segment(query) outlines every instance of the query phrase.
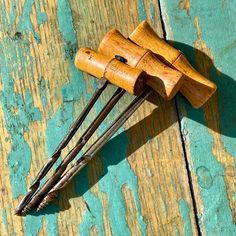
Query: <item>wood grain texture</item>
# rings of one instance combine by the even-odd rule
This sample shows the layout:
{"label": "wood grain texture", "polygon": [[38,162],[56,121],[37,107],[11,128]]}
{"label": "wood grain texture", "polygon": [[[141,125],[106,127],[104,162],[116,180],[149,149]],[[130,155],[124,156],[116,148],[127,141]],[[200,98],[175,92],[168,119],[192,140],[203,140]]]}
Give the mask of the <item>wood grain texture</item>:
{"label": "wood grain texture", "polygon": [[139,94],[143,91],[145,87],[145,83],[147,76],[145,72],[139,69],[131,67],[115,58],[111,58],[88,48],[80,48],[75,57],[75,66],[82,71],[94,76],[99,79],[105,78],[112,84],[116,86],[120,87],[124,89],[128,92],[135,95]]}
{"label": "wood grain texture", "polygon": [[151,51],[140,47],[133,43],[125,37],[116,29],[112,29],[106,34],[102,40],[99,45],[98,51],[103,54],[110,56],[112,58],[118,55],[122,56],[127,60],[127,64],[131,66],[145,71],[150,76],[146,83],[151,87],[163,97],[168,100],[171,100],[176,94],[179,90],[184,80],[183,74],[178,71],[173,69],[160,61]]}
{"label": "wood grain texture", "polygon": [[[144,104],[90,164],[62,193],[57,203],[50,206],[40,213],[32,213],[23,218],[14,215],[14,209],[41,167],[45,162],[77,116],[95,89],[96,83],[92,78],[76,69],[73,62],[78,47],[86,46],[96,49],[104,34],[112,27],[116,27],[127,37],[140,21],[147,18],[154,28],[162,35],[157,1],[106,1],[94,0],[90,1],[64,0],[53,1],[49,0],[26,0],[12,1],[6,0],[0,2],[0,68],[0,146],[1,164],[0,181],[1,185],[0,210],[0,235],[145,235],[197,235],[195,220],[176,112],[174,102],[165,102],[157,95]],[[92,120],[115,89],[111,86],[99,101],[85,124],[64,152],[62,156],[73,146],[81,133]],[[127,95],[118,105],[93,137],[89,144],[103,131],[131,100],[133,96]]]}
{"label": "wood grain texture", "polygon": [[161,8],[163,13],[164,23],[168,39],[172,41],[176,47],[182,50],[201,73],[215,82],[218,87],[218,93],[199,111],[193,110],[180,96],[178,102],[181,118],[182,134],[184,138],[188,160],[192,178],[194,191],[197,207],[198,219],[201,231],[203,235],[234,235],[236,231],[235,193],[236,191],[235,173],[236,143],[236,116],[235,75],[236,71],[235,66],[236,59],[235,54],[236,45],[235,41],[236,29],[232,26],[235,21],[235,1],[214,1],[214,3],[207,1],[180,1],[179,3],[170,1],[161,0]]}
{"label": "wood grain texture", "polygon": [[205,102],[213,95],[216,90],[216,85],[209,80],[202,76],[199,72],[194,69],[183,54],[178,50],[173,47],[157,35],[155,32],[145,20],[140,24],[139,24],[129,37],[131,40],[140,46],[149,49],[168,64],[174,66],[172,67],[181,72],[184,76],[184,81],[180,87],[180,91],[187,99],[191,103],[194,108],[198,108],[204,105]]}

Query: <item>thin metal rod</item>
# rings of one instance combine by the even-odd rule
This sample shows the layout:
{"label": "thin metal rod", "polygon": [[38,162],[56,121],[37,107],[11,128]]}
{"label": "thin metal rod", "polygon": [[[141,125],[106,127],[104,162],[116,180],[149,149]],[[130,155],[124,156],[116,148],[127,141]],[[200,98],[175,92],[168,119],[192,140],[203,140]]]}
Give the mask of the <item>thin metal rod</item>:
{"label": "thin metal rod", "polygon": [[67,186],[67,185],[74,177],[76,175],[80,172],[103,146],[126,121],[138,108],[153,91],[152,89],[148,88],[140,95],[133,100],[133,101],[125,110],[113,123],[85,153],[67,172],[63,175],[57,183],[47,194],[44,198],[39,205],[37,209],[38,211],[43,208],[50,202],[54,200],[57,196],[57,193],[63,188]]}
{"label": "thin metal rod", "polygon": [[71,127],[66,135],[57,147],[53,154],[49,160],[42,168],[39,172],[37,176],[29,188],[28,192],[20,202],[15,211],[15,214],[20,214],[20,213],[31,199],[36,191],[37,191],[40,185],[40,182],[52,167],[53,165],[57,160],[61,154],[61,152],[67,145],[79,128],[96,102],[109,83],[106,79],[101,79],[95,92],[77,119]]}
{"label": "thin metal rod", "polygon": [[63,160],[58,167],[54,173],[47,181],[42,187],[32,198],[25,207],[22,212],[26,212],[31,209],[32,209],[38,205],[46,194],[50,191],[60,178],[66,169],[68,165],[76,156],[83,147],[94,133],[99,126],[124,94],[125,90],[118,88],[110,99],[101,111],[88,128],[81,137],[74,148],[73,148]]}

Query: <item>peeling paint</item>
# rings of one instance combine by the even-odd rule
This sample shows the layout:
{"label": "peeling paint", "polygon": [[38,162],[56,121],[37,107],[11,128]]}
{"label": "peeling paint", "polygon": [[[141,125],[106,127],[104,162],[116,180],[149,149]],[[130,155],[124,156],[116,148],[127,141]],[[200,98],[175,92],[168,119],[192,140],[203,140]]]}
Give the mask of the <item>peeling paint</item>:
{"label": "peeling paint", "polygon": [[187,13],[190,17],[190,0],[180,0],[179,6],[181,10],[186,10]]}
{"label": "peeling paint", "polygon": [[7,218],[6,210],[4,208],[2,211],[2,219],[6,229],[7,234],[9,232]]}
{"label": "peeling paint", "polygon": [[192,230],[190,218],[189,212],[189,208],[185,200],[181,199],[179,202],[179,206],[180,210],[184,223],[184,234],[185,236],[189,236],[192,235]]}
{"label": "peeling paint", "polygon": [[149,6],[149,10],[150,14],[149,14],[151,18],[152,21],[156,20],[155,19],[155,9],[153,3],[150,2]]}
{"label": "peeling paint", "polygon": [[138,10],[139,20],[141,21],[146,20],[147,17],[145,9],[144,0],[138,0]]}
{"label": "peeling paint", "polygon": [[[176,3],[162,0],[162,5],[165,5],[166,14],[168,15],[168,22],[165,21],[167,32],[172,31],[172,35],[168,33],[167,35],[168,39],[176,41],[175,45],[184,52],[193,64],[205,75],[210,77],[218,86],[218,96],[213,97],[212,102],[205,107],[205,111],[201,110],[194,110],[186,101],[178,98],[178,101],[184,109],[188,118],[183,117],[181,122],[189,131],[188,139],[190,150],[187,151],[193,167],[192,170],[194,174],[198,174],[198,184],[202,187],[197,198],[198,209],[203,209],[200,225],[202,231],[209,235],[231,235],[236,231],[236,227],[233,221],[233,215],[234,209],[231,209],[233,205],[231,197],[234,181],[229,177],[225,177],[225,164],[235,166],[235,140],[236,135],[234,127],[235,119],[235,103],[231,102],[235,100],[235,83],[235,74],[236,74],[234,50],[230,50],[222,57],[221,52],[229,45],[235,41],[235,30],[231,27],[234,23],[235,19],[233,9],[233,3],[229,1],[224,1],[224,9],[220,1],[214,1],[214,7],[206,1],[191,1],[191,8],[190,17],[186,16],[186,13],[182,11]],[[216,72],[219,67],[222,73]],[[184,113],[181,108],[180,114]]]}
{"label": "peeling paint", "polygon": [[[108,214],[110,222],[111,230],[113,234],[122,235],[130,235],[130,231],[126,221],[125,212],[125,207],[123,203],[122,188],[123,184],[127,184],[133,193],[135,201],[137,208],[137,218],[142,235],[145,235],[146,225],[143,218],[141,214],[140,203],[138,196],[137,187],[137,178],[134,173],[130,168],[128,161],[126,160],[128,147],[128,141],[126,135],[120,135],[119,138],[114,139],[109,141],[102,149],[100,153],[102,159],[104,171],[108,171],[99,181],[99,190],[107,193],[108,207]],[[88,210],[83,217],[83,222],[80,226],[80,233],[86,236],[89,231],[89,228],[93,225],[95,225],[99,233],[99,234],[103,235],[104,229],[99,219],[101,219],[103,214],[103,209],[101,203],[94,195],[87,191],[83,196],[86,202],[91,206],[93,206],[93,209],[91,209],[91,214]],[[80,183],[83,182],[86,188],[86,181],[83,181],[80,177]],[[81,191],[81,184],[78,183],[78,191]],[[111,158],[111,153],[113,153]]]}
{"label": "peeling paint", "polygon": [[46,91],[46,85],[44,77],[42,76],[40,80],[39,81],[39,88],[41,100],[44,108],[47,106],[47,102]]}

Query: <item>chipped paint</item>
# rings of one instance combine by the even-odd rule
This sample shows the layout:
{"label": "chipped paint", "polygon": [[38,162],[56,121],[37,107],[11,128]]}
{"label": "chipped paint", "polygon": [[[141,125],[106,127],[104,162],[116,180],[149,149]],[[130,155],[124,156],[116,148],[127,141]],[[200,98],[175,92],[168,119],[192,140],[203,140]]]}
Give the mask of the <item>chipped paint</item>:
{"label": "chipped paint", "polygon": [[[137,209],[137,219],[141,233],[144,235],[146,227],[144,220],[141,214],[140,204],[138,196],[137,187],[137,178],[134,173],[130,168],[129,164],[127,160],[128,141],[125,134],[116,139],[116,138],[110,140],[102,149],[100,153],[102,158],[103,166],[107,172],[99,181],[99,190],[107,193],[108,205],[108,214],[112,233],[120,235],[125,234],[130,236],[130,231],[126,221],[125,207],[123,203],[122,188],[124,184],[128,185],[133,194]],[[99,219],[101,219],[103,214],[103,208],[99,199],[92,194],[88,190],[83,196],[85,200],[89,205],[94,207],[91,210],[86,212],[83,217],[83,222],[80,226],[80,234],[87,235],[91,226],[95,225],[99,233],[103,235],[104,230],[104,226]],[[83,182],[86,187],[86,182],[84,182],[80,179],[80,183]],[[80,191],[81,186],[78,185],[78,191]],[[111,159],[111,153],[113,154]]]}
{"label": "chipped paint", "polygon": [[155,10],[154,6],[152,2],[150,2],[149,5],[149,14],[152,21],[154,22],[155,18]]}
{"label": "chipped paint", "polygon": [[9,233],[8,225],[7,218],[7,214],[5,209],[3,209],[2,212],[2,220],[5,226],[6,232]]}
{"label": "chipped paint", "polygon": [[180,210],[184,223],[184,235],[187,236],[191,236],[192,234],[192,230],[190,218],[189,212],[189,208],[186,202],[182,198],[179,202],[179,206]]}
{"label": "chipped paint", "polygon": [[44,109],[47,105],[47,101],[46,92],[46,83],[44,78],[43,75],[39,81],[39,86],[40,96]]}
{"label": "chipped paint", "polygon": [[[172,31],[172,35],[168,33],[167,38],[178,42],[175,45],[185,53],[190,60],[205,76],[209,77],[218,84],[218,96],[213,97],[211,103],[207,104],[204,110],[194,110],[182,98],[177,101],[185,108],[187,118],[182,118],[181,124],[185,126],[189,132],[188,143],[189,141],[189,150],[186,152],[191,159],[193,175],[197,175],[197,185],[194,186],[196,192],[199,185],[201,191],[197,195],[197,200],[198,210],[202,209],[201,221],[199,221],[201,229],[207,235],[230,235],[234,233],[236,229],[234,222],[235,218],[235,201],[233,197],[235,190],[235,180],[231,177],[227,175],[225,167],[231,165],[235,170],[235,157],[236,135],[234,127],[236,115],[235,110],[235,103],[231,102],[236,100],[235,93],[231,92],[235,90],[235,61],[234,50],[229,50],[222,58],[222,51],[235,40],[235,29],[229,26],[234,24],[235,19],[233,11],[233,3],[229,1],[224,3],[224,9],[220,1],[214,1],[214,8],[208,2],[202,1],[191,1],[191,7],[190,18],[186,16],[176,3],[172,3],[163,0],[170,21],[165,22],[167,32]],[[216,72],[220,68],[221,73]]]}
{"label": "chipped paint", "polygon": [[56,206],[52,204],[47,207],[47,209],[45,209],[47,213],[53,212],[52,213],[54,214],[50,214],[45,217],[44,216],[44,220],[46,217],[46,224],[47,234],[51,236],[57,236],[59,235],[58,222],[57,223],[58,219],[58,215],[55,213],[54,212],[58,211],[58,206]]}
{"label": "chipped paint", "polygon": [[179,6],[181,10],[186,10],[187,13],[190,17],[190,0],[180,0]]}
{"label": "chipped paint", "polygon": [[136,204],[134,200],[133,192],[130,189],[126,183],[122,186],[122,192],[125,206],[126,212],[126,220],[132,235],[137,235],[137,236],[141,235],[140,229],[139,226],[139,222],[137,221],[138,217]]}
{"label": "chipped paint", "polygon": [[[20,179],[15,178],[18,185],[23,187],[16,195],[24,194],[26,190],[26,178],[29,182],[33,176],[29,169],[33,172],[31,159],[34,154],[34,142],[30,143],[29,132],[35,126],[31,124],[41,123],[39,127],[44,127],[40,134],[47,136],[43,141],[47,147],[45,154],[50,155],[69,127],[81,109],[80,100],[84,91],[93,91],[96,83],[92,82],[92,87],[86,88],[80,72],[73,66],[73,55],[77,49],[77,36],[73,27],[79,23],[73,21],[72,16],[81,20],[81,15],[77,16],[77,9],[72,10],[70,5],[72,1],[29,1],[19,1],[11,6],[11,16],[4,15],[5,9],[1,16],[5,26],[2,32],[9,31],[1,45],[5,47],[0,46],[0,52],[6,51],[9,53],[6,58],[0,59],[6,62],[3,66],[1,81],[2,85],[1,102],[10,94],[10,98],[16,96],[17,104],[12,106],[4,104],[3,108],[12,149],[15,153],[22,152],[24,156],[14,156],[14,167],[9,166],[10,175],[15,175],[18,165],[23,165],[25,175]],[[140,186],[136,174],[126,158],[130,154],[128,150],[129,140],[123,132],[119,137],[113,137],[100,153],[100,157],[103,163],[103,175],[99,177],[96,193],[91,188],[87,175],[88,168],[86,168],[76,177],[74,185],[76,193],[81,195],[89,207],[78,206],[79,198],[76,198],[72,209],[57,214],[58,207],[52,204],[39,214],[33,213],[23,218],[13,218],[21,219],[20,224],[13,223],[9,231],[14,235],[14,227],[20,235],[24,229],[24,235],[35,235],[39,234],[56,235],[63,233],[73,233],[78,231],[63,231],[76,226],[81,235],[93,233],[103,235],[108,231],[114,234],[127,235],[131,234],[126,218],[126,212],[124,200],[122,193],[122,186],[127,185],[132,195],[136,208],[135,214],[137,226],[142,235],[147,234],[147,224],[157,223],[151,220],[157,219],[157,215],[147,222],[142,214],[147,209],[141,209]],[[21,143],[12,137],[18,137],[18,133],[10,129],[16,120],[21,123],[25,122],[24,130],[20,133]],[[139,16],[133,15],[129,19],[146,19],[145,1],[139,0]],[[66,226],[71,222],[82,222],[80,225]],[[106,208],[103,202],[101,194],[106,194]],[[106,217],[109,224],[107,231],[103,217]],[[107,122],[99,130],[99,134],[108,126]],[[99,102],[96,107],[96,112],[98,111],[103,102]],[[87,93],[82,96],[87,100],[91,95]],[[36,163],[42,162],[41,157],[36,159]],[[16,21],[12,26],[8,21],[11,17],[11,22]],[[58,56],[54,62],[52,54]],[[118,25],[119,20],[116,15],[115,19]],[[21,158],[28,161],[27,163],[22,162]],[[77,216],[83,218],[75,221]],[[7,58],[10,54],[14,59]],[[66,79],[59,76],[64,74]],[[10,5],[9,0],[4,3]],[[147,145],[152,143],[150,139]],[[162,142],[158,145],[162,148]],[[72,219],[66,219],[67,215]],[[78,8],[83,5],[79,3]],[[20,147],[16,146],[16,141]],[[16,198],[14,204],[18,202]],[[2,9],[10,8],[7,6]],[[124,131],[120,128],[119,132]],[[66,223],[61,222],[65,219]]]}
{"label": "chipped paint", "polygon": [[[26,179],[31,166],[31,161],[32,155],[30,147],[25,138],[28,134],[31,123],[41,121],[42,117],[40,109],[35,106],[33,97],[26,85],[24,93],[20,91],[16,84],[25,83],[30,87],[30,83],[33,83],[31,72],[33,71],[33,59],[31,54],[29,40],[32,33],[37,46],[41,41],[40,37],[34,30],[30,16],[35,1],[28,1],[23,5],[22,14],[17,25],[17,33],[11,32],[12,26],[16,17],[15,9],[13,6],[13,12],[10,19],[11,23],[7,22],[6,12],[2,10],[1,14],[4,24],[1,24],[4,30],[9,29],[8,37],[5,37],[1,42],[0,51],[9,53],[1,55],[1,80],[3,85],[1,91],[1,104],[4,114],[6,122],[6,128],[8,132],[11,143],[11,150],[8,156],[7,160],[9,168],[12,191],[12,197],[17,198],[18,196],[26,193]],[[23,219],[24,225],[24,235],[35,235],[42,230],[42,221],[44,217],[46,220],[47,231],[49,235],[58,235],[57,214],[48,216],[28,215]],[[79,91],[78,80],[80,72],[72,72],[73,81],[62,88],[62,94],[65,99],[70,98],[68,90]],[[44,109],[47,105],[46,92],[46,83],[42,76],[39,85],[40,96]],[[38,22],[38,26],[45,23],[47,19],[46,13],[42,13],[38,8],[36,12]],[[71,124],[72,120],[65,117],[64,125],[65,129]],[[66,114],[69,118],[73,112],[73,103]],[[66,39],[71,36],[67,32]],[[73,62],[70,57],[70,64],[73,65]],[[74,43],[77,38],[73,35]],[[11,234],[15,235],[14,228]],[[81,94],[76,93],[75,98]],[[50,135],[54,136],[52,130]],[[24,63],[24,58],[28,63]],[[31,81],[28,80],[31,75]],[[50,141],[53,138],[49,137]],[[50,206],[48,210],[50,213]]]}
{"label": "chipped paint", "polygon": [[147,17],[145,9],[144,0],[138,0],[138,10],[139,20],[141,21],[146,20]]}
{"label": "chipped paint", "polygon": [[[32,96],[28,91],[26,94],[26,98],[24,99],[21,95],[14,92],[13,87],[13,79],[9,76],[9,72],[5,71],[9,62],[7,58],[3,55],[1,58],[2,71],[2,75],[4,87],[4,90],[1,91],[1,98],[2,108],[4,112],[6,123],[7,129],[11,137],[12,149],[8,156],[8,163],[10,171],[10,176],[12,188],[12,194],[13,198],[17,197],[21,194],[26,194],[26,186],[25,179],[30,168],[31,160],[31,152],[28,146],[24,139],[24,133],[28,131],[29,122],[37,121],[41,119],[41,113],[39,109],[35,108],[32,100]],[[18,114],[12,113],[11,106],[18,107]],[[24,102],[27,98],[27,104]],[[12,102],[9,105],[9,99]],[[15,55],[13,51],[12,56]],[[11,50],[9,47],[9,51]]]}
{"label": "chipped paint", "polygon": [[[29,123],[40,120],[41,116],[39,109],[34,107],[31,93],[29,91],[23,96],[14,90],[14,78],[11,73],[12,71],[17,72],[19,67],[26,69],[22,62],[18,63],[17,53],[22,55],[29,52],[27,48],[23,47],[24,43],[19,40],[15,40],[10,37],[5,37],[2,41],[0,47],[0,51],[10,53],[7,55],[3,54],[1,58],[1,72],[2,82],[4,86],[3,90],[1,92],[1,99],[2,107],[5,117],[6,123],[6,127],[11,137],[11,141],[12,147],[7,159],[10,171],[10,177],[12,188],[12,195],[14,199],[21,194],[25,194],[26,190],[26,186],[25,179],[30,168],[31,160],[31,152],[28,145],[24,139],[24,133],[28,131]],[[5,28],[9,28],[11,24],[4,22],[8,25],[0,25]],[[11,108],[14,107],[18,109],[16,114]],[[2,18],[6,17],[4,10],[2,13]],[[14,14],[13,12],[12,20],[14,20]],[[27,104],[24,102],[27,101]]]}

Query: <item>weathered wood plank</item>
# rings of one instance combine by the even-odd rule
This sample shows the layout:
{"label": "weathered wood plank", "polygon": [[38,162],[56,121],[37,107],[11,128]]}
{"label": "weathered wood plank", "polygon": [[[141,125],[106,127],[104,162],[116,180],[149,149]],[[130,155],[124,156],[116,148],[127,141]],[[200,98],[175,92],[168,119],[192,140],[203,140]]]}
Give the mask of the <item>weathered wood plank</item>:
{"label": "weathered wood plank", "polygon": [[178,2],[161,0],[162,11],[168,39],[175,41],[175,46],[184,52],[199,71],[216,82],[218,86],[218,92],[204,108],[199,110],[194,110],[180,97],[178,101],[181,117],[182,132],[184,137],[193,183],[197,206],[198,216],[201,229],[203,235],[230,235],[235,234],[236,230],[235,191],[236,193],[235,171],[236,145],[236,98],[235,91],[236,79],[235,75],[236,71],[235,66],[236,59],[235,54],[236,45],[235,40],[236,31],[234,26],[235,18],[235,1],[192,1],[182,1]]}
{"label": "weathered wood plank", "polygon": [[[1,187],[0,209],[1,213],[0,232],[6,235],[102,235],[183,235],[196,234],[196,228],[188,182],[174,102],[165,102],[157,96],[150,102],[145,103],[110,142],[103,148],[98,156],[63,192],[57,204],[53,204],[38,214],[34,213],[22,218],[13,215],[15,207],[40,168],[45,162],[91,95],[97,83],[89,77],[76,70],[73,64],[73,58],[78,46],[88,46],[96,49],[105,32],[112,27],[116,27],[127,36],[141,20],[147,18],[161,35],[161,26],[157,1],[105,1],[95,0],[91,1],[61,0],[55,1],[35,0],[5,1],[0,2],[0,40],[1,61],[0,86],[0,127],[1,131],[0,142],[1,146],[0,153],[2,157],[0,177]],[[132,98],[128,94],[107,119],[93,139],[97,137]],[[91,114],[95,116],[115,88],[111,87],[102,97]],[[73,146],[81,133],[92,119],[91,116],[64,153]]]}

